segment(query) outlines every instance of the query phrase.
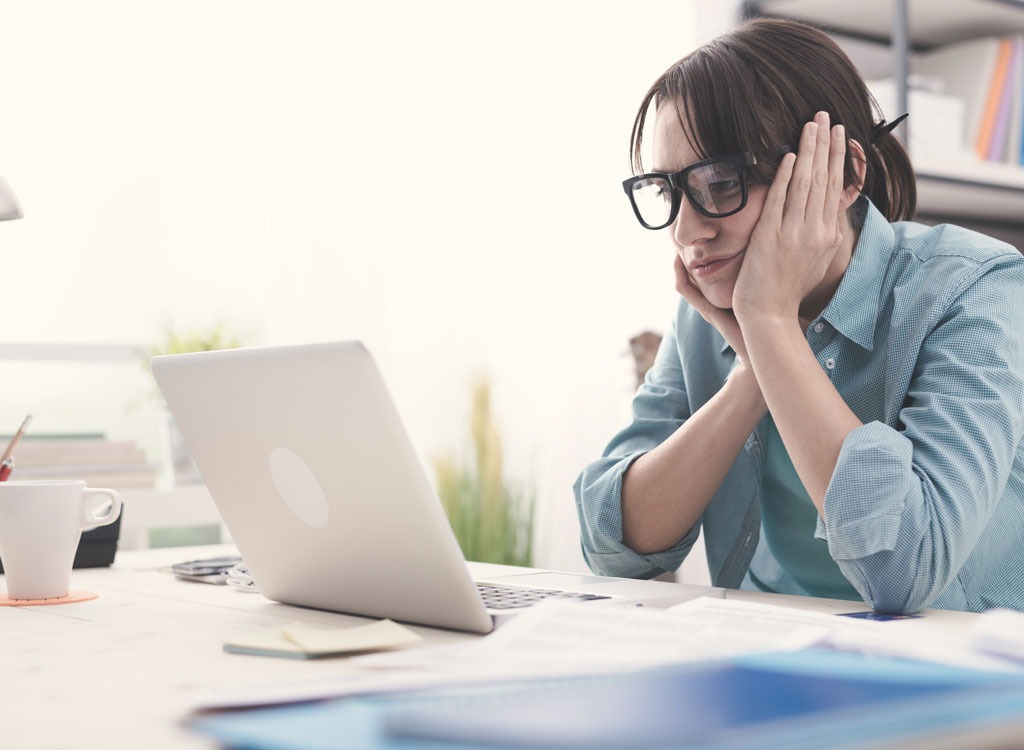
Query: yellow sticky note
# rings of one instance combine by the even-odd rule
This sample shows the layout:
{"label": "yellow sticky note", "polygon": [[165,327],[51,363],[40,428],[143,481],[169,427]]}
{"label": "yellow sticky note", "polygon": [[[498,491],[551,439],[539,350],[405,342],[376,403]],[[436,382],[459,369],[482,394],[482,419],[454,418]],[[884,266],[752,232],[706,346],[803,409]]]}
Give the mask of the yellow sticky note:
{"label": "yellow sticky note", "polygon": [[326,628],[314,626],[301,622],[294,622],[287,625],[262,628],[228,639],[224,644],[224,650],[234,653],[264,655],[303,659],[394,648],[410,644],[422,639],[415,632],[390,620],[383,620],[367,624],[343,628]]}

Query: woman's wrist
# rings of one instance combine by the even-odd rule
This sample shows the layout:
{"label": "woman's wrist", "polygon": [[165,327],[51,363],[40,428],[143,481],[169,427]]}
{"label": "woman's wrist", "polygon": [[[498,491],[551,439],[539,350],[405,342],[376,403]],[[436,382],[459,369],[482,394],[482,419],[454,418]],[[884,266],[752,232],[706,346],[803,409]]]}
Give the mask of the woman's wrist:
{"label": "woman's wrist", "polygon": [[731,392],[736,397],[746,401],[750,409],[759,411],[762,417],[767,411],[767,406],[760,387],[753,370],[745,360],[738,359],[736,365],[728,377],[723,389]]}

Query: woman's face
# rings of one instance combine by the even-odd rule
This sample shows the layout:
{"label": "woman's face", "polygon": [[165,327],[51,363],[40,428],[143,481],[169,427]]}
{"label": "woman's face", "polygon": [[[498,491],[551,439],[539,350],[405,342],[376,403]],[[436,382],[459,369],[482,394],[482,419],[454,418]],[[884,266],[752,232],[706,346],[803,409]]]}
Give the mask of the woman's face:
{"label": "woman's face", "polygon": [[[760,216],[768,187],[749,183],[748,202],[742,210],[733,215],[717,219],[709,218],[696,211],[684,195],[675,222],[667,228],[678,253],[692,280],[710,302],[717,307],[727,309],[732,308],[732,292],[752,232]],[[672,173],[679,171],[702,158],[692,148],[679,121],[676,107],[671,103],[661,106],[656,114],[653,142],[653,171]]]}

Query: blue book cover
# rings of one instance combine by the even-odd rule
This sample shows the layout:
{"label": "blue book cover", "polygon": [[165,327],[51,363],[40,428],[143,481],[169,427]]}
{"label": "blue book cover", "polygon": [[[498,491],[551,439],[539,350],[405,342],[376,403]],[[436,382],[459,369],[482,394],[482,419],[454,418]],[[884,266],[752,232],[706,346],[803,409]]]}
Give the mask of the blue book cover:
{"label": "blue book cover", "polygon": [[861,747],[866,744],[916,739],[933,733],[969,732],[1007,721],[1024,728],[1024,675],[991,673],[835,652],[815,651],[739,659],[711,664],[674,666],[620,674],[529,681],[485,688],[388,695],[203,716],[191,726],[231,748],[254,750],[346,750],[420,750],[444,748],[593,748],[597,750],[652,748],[778,748],[782,750]]}

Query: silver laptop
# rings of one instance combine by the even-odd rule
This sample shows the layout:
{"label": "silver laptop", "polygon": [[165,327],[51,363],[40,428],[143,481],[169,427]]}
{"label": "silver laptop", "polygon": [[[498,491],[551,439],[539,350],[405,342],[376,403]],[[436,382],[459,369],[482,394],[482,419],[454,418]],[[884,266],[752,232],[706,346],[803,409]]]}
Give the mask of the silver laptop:
{"label": "silver laptop", "polygon": [[[278,602],[473,632],[490,632],[497,618],[516,609],[488,607],[473,577],[370,353],[358,341],[295,346],[251,348],[154,357],[152,371],[226,525],[260,592]],[[666,604],[710,593],[703,587],[539,571],[488,578],[491,584],[543,591],[539,596],[572,594],[595,599],[655,599]]]}

